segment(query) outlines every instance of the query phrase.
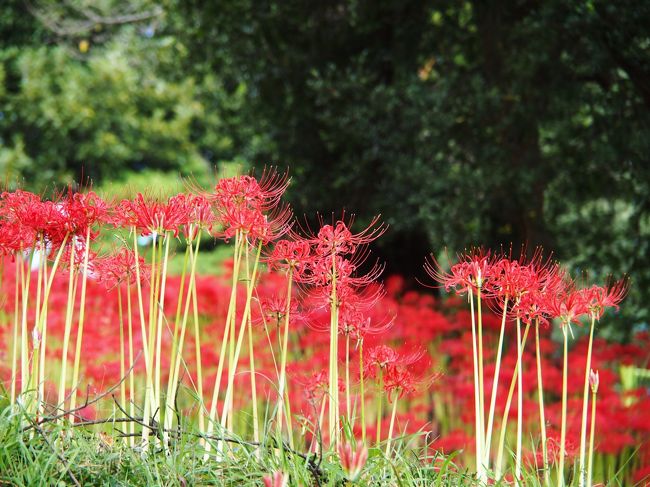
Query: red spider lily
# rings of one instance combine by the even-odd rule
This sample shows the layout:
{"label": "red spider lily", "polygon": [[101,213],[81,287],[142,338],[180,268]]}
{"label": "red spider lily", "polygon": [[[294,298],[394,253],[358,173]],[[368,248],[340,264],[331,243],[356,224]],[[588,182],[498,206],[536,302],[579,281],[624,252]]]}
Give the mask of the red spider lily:
{"label": "red spider lily", "polygon": [[288,485],[289,477],[288,475],[278,471],[270,475],[264,477],[263,480],[265,487],[285,487]]}
{"label": "red spider lily", "polygon": [[587,309],[599,320],[607,307],[612,307],[618,310],[618,305],[625,297],[629,289],[629,281],[626,279],[622,279],[606,287],[600,286],[592,286],[584,291],[584,297]]}
{"label": "red spider lily", "polygon": [[12,255],[21,250],[32,247],[34,244],[35,233],[18,221],[0,221],[0,255]]}
{"label": "red spider lily", "polygon": [[342,255],[354,253],[359,246],[366,245],[379,238],[386,231],[387,226],[380,222],[380,216],[374,217],[365,229],[357,233],[353,234],[350,229],[354,222],[354,216],[350,217],[346,223],[345,219],[345,214],[341,219],[331,224],[325,224],[320,217],[321,228],[316,236],[309,229],[306,233],[310,235],[309,240],[315,247],[316,254],[322,257],[334,255]]}
{"label": "red spider lily", "polygon": [[265,171],[259,181],[251,176],[238,176],[220,180],[216,186],[214,194],[208,195],[211,201],[215,202],[219,222],[222,228],[220,234],[224,239],[229,239],[240,233],[245,234],[251,241],[256,240],[266,243],[279,238],[290,230],[292,215],[288,207],[279,205],[280,199],[287,187],[288,183],[287,175],[279,175],[274,171]]}
{"label": "red spider lily", "polygon": [[91,238],[95,238],[98,234],[97,229],[93,234],[92,227],[96,224],[105,222],[108,212],[108,204],[92,191],[87,193],[79,193],[69,194],[67,198],[63,200],[60,207],[61,211],[65,218],[63,225],[69,234],[84,237],[87,231],[91,231]]}
{"label": "red spider lily", "polygon": [[133,200],[123,200],[115,209],[116,214],[112,221],[125,226],[134,226],[142,235],[161,234],[167,231],[173,232],[174,236],[178,236],[180,227],[188,223],[189,216],[186,211],[185,198],[182,194],[172,197],[165,203],[145,197],[142,193],[138,193]]}
{"label": "red spider lily", "polygon": [[438,262],[433,255],[430,256],[431,260],[425,262],[424,268],[428,275],[444,286],[445,290],[448,291],[453,288],[460,294],[464,294],[470,290],[475,290],[480,287],[483,288],[488,284],[495,270],[495,258],[488,250],[487,252],[482,249],[474,249],[459,256],[456,264],[452,265],[449,271],[444,271],[442,267]]}
{"label": "red spider lily", "polygon": [[[122,283],[134,284],[136,281],[136,264],[134,252],[126,248],[122,248],[112,254],[96,260],[95,267],[98,276],[98,280],[103,283],[110,289],[115,287]],[[142,256],[139,257],[140,275],[140,279],[145,282],[148,278],[148,268]]]}
{"label": "red spider lily", "polygon": [[329,379],[327,370],[320,370],[322,371],[315,372],[304,382],[304,391],[309,402],[319,404],[328,392],[328,385]]}
{"label": "red spider lily", "polygon": [[[287,309],[287,303],[286,296],[279,294],[272,294],[274,295],[260,299],[260,308],[263,316],[256,322],[260,322],[267,326],[279,327],[283,322]],[[300,312],[299,305],[295,300],[291,300],[289,314],[290,324],[293,324],[304,319]]]}
{"label": "red spider lily", "polygon": [[405,394],[409,395],[414,393],[416,389],[415,390],[416,379],[409,371],[402,367],[388,367],[383,379],[384,389],[390,398],[392,392],[395,392],[397,398],[401,398]]}
{"label": "red spider lily", "polygon": [[566,284],[565,288],[556,294],[548,295],[546,305],[551,317],[560,319],[563,325],[569,325],[572,323],[581,324],[580,318],[588,313],[587,304],[585,300],[585,293],[575,289],[574,284],[571,282]]}
{"label": "red spider lily", "polygon": [[338,453],[341,463],[342,468],[350,482],[356,481],[363,469],[368,458],[368,450],[360,440],[356,445],[356,447],[353,451],[352,444],[346,443],[338,446]]}
{"label": "red spider lily", "polygon": [[368,350],[364,363],[364,374],[368,377],[375,378],[380,369],[385,374],[389,369],[400,368],[405,368],[416,363],[424,357],[425,353],[421,350],[417,350],[402,354],[390,347],[385,345],[378,345]]}
{"label": "red spider lily", "polygon": [[311,248],[309,242],[303,239],[295,240],[288,240],[284,239],[276,242],[273,250],[267,259],[272,269],[284,269],[291,270],[295,278],[298,280],[303,276],[311,260]]}
{"label": "red spider lily", "polygon": [[200,229],[211,233],[217,221],[216,215],[214,213],[212,205],[209,199],[205,195],[188,194],[190,195],[180,194],[176,197],[178,203],[184,206],[184,210],[187,214],[187,220],[183,223],[182,228],[183,233],[189,242],[195,239]]}
{"label": "red spider lily", "polygon": [[221,179],[217,184],[213,195],[211,195],[211,199],[216,202],[218,207],[222,208],[229,205],[254,208],[264,211],[268,211],[278,205],[280,199],[288,187],[289,182],[288,173],[279,174],[273,169],[265,170],[259,180],[252,176],[244,175]]}
{"label": "red spider lily", "polygon": [[280,238],[290,230],[292,223],[292,214],[288,206],[279,206],[271,212],[267,214],[263,213],[259,208],[254,208],[243,206],[238,206],[230,203],[220,209],[219,219],[222,229],[218,235],[227,240],[233,237],[238,233],[242,233],[251,241],[257,240],[266,243],[276,239]]}

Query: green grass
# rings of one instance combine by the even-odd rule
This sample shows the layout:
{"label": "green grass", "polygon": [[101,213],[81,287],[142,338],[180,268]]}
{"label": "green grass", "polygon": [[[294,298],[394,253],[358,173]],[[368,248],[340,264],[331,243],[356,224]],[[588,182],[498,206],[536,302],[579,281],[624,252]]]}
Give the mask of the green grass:
{"label": "green grass", "polygon": [[453,463],[453,458],[423,457],[419,451],[410,448],[408,439],[398,440],[391,458],[384,457],[382,449],[371,449],[361,477],[353,484],[347,481],[336,455],[330,452],[321,457],[275,448],[273,439],[262,440],[262,447],[232,437],[220,462],[213,456],[207,461],[203,460],[204,450],[197,435],[189,425],[182,425],[186,432],[176,436],[166,453],[161,449],[144,452],[136,446],[132,448],[124,444],[124,439],[119,437],[120,423],[69,428],[50,422],[35,426],[18,413],[5,406],[0,413],[0,485],[35,486],[42,485],[159,486],[220,485],[263,485],[262,477],[279,470],[290,475],[290,485],[364,485],[444,486],[473,485],[472,478],[467,474],[459,473]]}

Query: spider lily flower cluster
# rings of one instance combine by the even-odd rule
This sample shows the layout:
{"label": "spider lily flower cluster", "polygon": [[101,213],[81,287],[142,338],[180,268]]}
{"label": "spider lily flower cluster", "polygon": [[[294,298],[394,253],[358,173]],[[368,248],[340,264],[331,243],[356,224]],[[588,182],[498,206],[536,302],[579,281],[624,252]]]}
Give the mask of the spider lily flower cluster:
{"label": "spider lily flower cluster", "polygon": [[[565,470],[568,388],[568,344],[572,325],[582,325],[582,318],[590,318],[589,337],[584,375],[584,384],[579,461],[576,474],[581,487],[592,480],[587,476],[586,455],[586,439],[588,394],[595,323],[601,318],[607,307],[617,308],[627,293],[628,281],[623,279],[606,286],[580,287],[558,264],[549,260],[544,261],[539,251],[527,262],[524,255],[517,259],[478,250],[473,250],[460,256],[457,262],[446,273],[434,259],[424,265],[427,272],[447,290],[453,289],[468,299],[471,313],[476,445],[476,467],[479,480],[486,482],[492,466],[496,480],[501,479],[504,472],[504,448],[511,404],[515,388],[517,389],[517,437],[514,458],[515,464],[514,475],[516,479],[522,479],[523,401],[524,389],[522,356],[531,326],[535,328],[536,365],[542,461],[545,485],[551,485],[551,468],[546,427],[540,345],[540,327],[549,326],[554,319],[559,324],[563,338],[562,397],[562,414],[556,485],[564,486],[566,474]],[[506,327],[509,321],[515,325],[517,355],[504,409],[494,464],[491,449],[502,354]],[[502,316],[488,413],[486,422],[485,363],[482,315],[482,306],[484,302]]]}
{"label": "spider lily flower cluster", "polygon": [[[269,170],[259,178],[245,175],[220,180],[210,191],[196,189],[163,200],[143,193],[130,200],[106,202],[93,192],[65,192],[50,200],[20,190],[0,195],[0,247],[3,269],[3,358],[0,369],[13,408],[41,421],[51,417],[66,425],[99,414],[106,405],[87,406],[81,395],[91,383],[99,391],[118,383],[120,396],[107,414],[120,416],[125,444],[145,452],[170,451],[180,430],[190,424],[197,429],[206,462],[232,455],[224,438],[236,435],[260,445],[272,435],[275,446],[337,457],[348,482],[364,481],[369,446],[391,457],[397,436],[411,435],[412,443],[442,451],[467,447],[469,431],[476,431],[477,478],[505,475],[509,465],[504,454],[511,408],[517,412],[515,475],[539,456],[540,474],[550,483],[551,468],[581,449],[575,469],[587,479],[603,465],[594,442],[594,420],[587,435],[589,397],[593,419],[597,389],[599,422],[625,410],[605,358],[609,349],[594,337],[594,329],[607,307],[616,307],[628,289],[624,281],[605,287],[580,288],[556,265],[537,256],[528,261],[474,252],[462,256],[446,273],[434,261],[425,267],[445,287],[467,298],[471,313],[461,311],[452,297],[443,302],[406,289],[398,276],[381,283],[382,266],[371,261],[369,246],[387,230],[377,217],[360,228],[350,215],[319,221],[317,229],[300,228],[281,199],[288,185],[287,176]],[[222,276],[206,276],[201,263],[201,246],[208,237],[228,243],[232,253]],[[611,428],[608,445],[618,444],[617,455],[640,438],[644,428]],[[555,318],[564,332],[564,361],[556,363],[548,336]],[[588,341],[569,350],[570,328],[590,318]],[[292,482],[280,463],[265,482],[282,485]],[[536,422],[542,442],[532,449],[522,442]],[[120,234],[119,245],[102,249],[101,234]],[[169,262],[175,252],[183,266],[180,275],[171,275]],[[532,329],[537,340],[534,355],[525,344]],[[540,418],[525,414],[535,396]],[[599,381],[585,372],[597,368],[603,380]],[[464,414],[473,395],[475,415]],[[151,241],[145,249],[139,242],[144,235]],[[644,364],[641,351],[633,363]],[[579,411],[567,418],[568,407]],[[570,417],[581,417],[579,426]]]}

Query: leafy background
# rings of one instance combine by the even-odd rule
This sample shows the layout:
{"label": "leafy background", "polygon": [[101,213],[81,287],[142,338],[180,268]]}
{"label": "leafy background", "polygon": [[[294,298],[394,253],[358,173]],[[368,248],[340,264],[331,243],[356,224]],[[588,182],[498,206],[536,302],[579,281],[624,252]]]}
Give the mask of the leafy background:
{"label": "leafy background", "polygon": [[221,172],[271,164],[289,168],[293,181],[290,197],[298,216],[342,211],[342,204],[362,221],[379,212],[391,227],[376,250],[391,271],[422,278],[421,264],[428,252],[456,251],[478,243],[494,249],[541,245],[587,280],[603,281],[608,274],[631,276],[633,289],[620,314],[610,320],[604,334],[623,340],[647,325],[650,272],[650,1],[520,0],[510,2],[383,0],[309,2],[293,0],[276,1],[86,0],[6,0],[0,18],[0,166],[6,185],[44,191],[75,181],[89,182],[107,189],[152,184],[155,188],[174,187],[180,174],[207,186]]}

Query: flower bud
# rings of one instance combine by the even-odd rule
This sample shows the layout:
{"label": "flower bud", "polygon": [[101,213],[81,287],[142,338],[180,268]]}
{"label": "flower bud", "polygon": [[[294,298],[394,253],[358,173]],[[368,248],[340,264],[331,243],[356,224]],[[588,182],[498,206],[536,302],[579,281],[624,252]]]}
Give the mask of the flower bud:
{"label": "flower bud", "polygon": [[342,467],[347,476],[348,480],[354,482],[359,476],[368,458],[368,451],[364,444],[359,441],[356,446],[356,450],[353,452],[350,444],[340,445],[338,451]]}
{"label": "flower bud", "polygon": [[590,371],[589,378],[589,382],[591,387],[592,393],[596,394],[599,386],[599,375],[598,371],[594,372],[593,369]]}

